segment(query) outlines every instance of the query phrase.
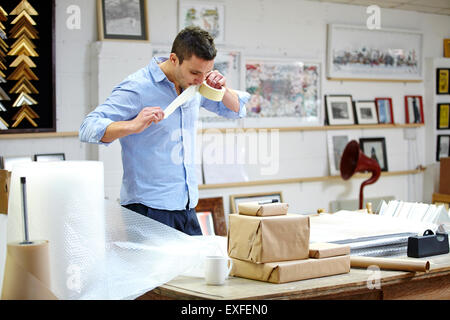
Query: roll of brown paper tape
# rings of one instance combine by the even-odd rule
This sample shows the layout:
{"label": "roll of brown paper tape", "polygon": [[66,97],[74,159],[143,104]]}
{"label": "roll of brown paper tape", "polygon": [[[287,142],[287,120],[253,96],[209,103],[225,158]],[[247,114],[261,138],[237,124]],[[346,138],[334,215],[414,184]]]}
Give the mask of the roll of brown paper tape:
{"label": "roll of brown paper tape", "polygon": [[49,249],[49,241],[35,241],[30,244],[22,244],[18,242],[7,244],[7,251],[2,294],[2,300],[50,300],[57,299],[51,291],[50,286]]}
{"label": "roll of brown paper tape", "polygon": [[217,89],[210,86],[204,81],[202,85],[200,85],[199,89],[199,93],[206,98],[210,100],[217,101],[222,101],[223,98],[226,90],[225,87],[220,88],[222,89]]}

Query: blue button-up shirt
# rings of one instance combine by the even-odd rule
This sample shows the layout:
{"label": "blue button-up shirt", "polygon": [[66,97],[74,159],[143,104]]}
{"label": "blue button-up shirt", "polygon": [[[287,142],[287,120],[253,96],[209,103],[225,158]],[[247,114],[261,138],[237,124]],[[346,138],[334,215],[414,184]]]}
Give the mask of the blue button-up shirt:
{"label": "blue button-up shirt", "polygon": [[[157,124],[153,123],[141,133],[133,134],[120,138],[122,149],[123,177],[121,191],[121,204],[140,203],[156,209],[171,210],[181,210],[185,209],[189,199],[190,208],[194,208],[198,202],[198,186],[195,161],[195,147],[198,115],[200,106],[221,116],[234,119],[244,117],[246,113],[245,104],[251,97],[247,92],[237,91],[239,98],[240,108],[239,112],[230,111],[222,102],[214,102],[203,97],[198,93],[193,98],[182,105],[166,119]],[[99,106],[85,118],[80,128],[79,136],[81,141],[91,143],[109,145],[101,141],[107,127],[113,122],[130,120],[135,118],[144,107],[153,106],[160,106],[163,110],[178,96],[173,83],[169,81],[158,65],[166,59],[162,58],[153,58],[150,64],[128,77],[116,87],[104,103]]]}

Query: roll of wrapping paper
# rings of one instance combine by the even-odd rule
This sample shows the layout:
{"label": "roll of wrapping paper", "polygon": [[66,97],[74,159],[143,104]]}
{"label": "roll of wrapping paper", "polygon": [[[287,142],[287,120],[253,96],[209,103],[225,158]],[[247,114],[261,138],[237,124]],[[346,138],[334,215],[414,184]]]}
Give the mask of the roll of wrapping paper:
{"label": "roll of wrapping paper", "polygon": [[51,291],[50,273],[49,264],[49,241],[35,241],[29,244],[25,244],[18,242],[8,243],[2,293],[2,300],[53,300],[57,299]]}
{"label": "roll of wrapping paper", "polygon": [[429,271],[430,267],[430,262],[428,261],[400,259],[391,258],[373,257],[351,256],[351,267],[360,268],[367,268],[372,265],[377,265],[380,269],[389,270],[406,271],[413,272],[425,272]]}

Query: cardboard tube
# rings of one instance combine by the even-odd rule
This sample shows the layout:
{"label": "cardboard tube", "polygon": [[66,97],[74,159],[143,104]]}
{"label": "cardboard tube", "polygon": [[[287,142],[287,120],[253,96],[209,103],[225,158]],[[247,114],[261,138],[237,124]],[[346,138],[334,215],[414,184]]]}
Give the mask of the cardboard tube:
{"label": "cardboard tube", "polygon": [[7,244],[7,253],[4,277],[2,295],[2,300],[52,300],[57,299],[50,290],[49,248],[49,241],[35,241],[30,244],[23,244],[16,242]]}
{"label": "cardboard tube", "polygon": [[405,271],[414,272],[425,272],[429,271],[430,267],[430,262],[417,260],[417,261],[402,259],[371,257],[355,256],[351,256],[351,267],[362,268],[367,268],[372,265],[377,265],[380,269],[391,270]]}
{"label": "cardboard tube", "polygon": [[205,80],[199,88],[199,93],[206,98],[210,100],[217,101],[222,101],[223,98],[226,90],[225,87],[220,88],[222,89],[217,89],[210,86],[209,86]]}

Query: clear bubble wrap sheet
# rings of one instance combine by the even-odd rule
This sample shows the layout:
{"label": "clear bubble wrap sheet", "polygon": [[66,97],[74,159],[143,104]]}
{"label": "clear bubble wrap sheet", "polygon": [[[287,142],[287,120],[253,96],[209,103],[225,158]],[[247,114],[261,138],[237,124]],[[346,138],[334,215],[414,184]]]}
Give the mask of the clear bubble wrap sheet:
{"label": "clear bubble wrap sheet", "polygon": [[49,240],[50,256],[51,290],[60,299],[133,299],[158,286],[163,284],[180,275],[203,276],[203,264],[205,255],[218,254],[225,255],[224,248],[225,239],[218,237],[192,237],[178,231],[151,219],[124,208],[114,201],[104,200],[103,178],[103,166],[101,162],[89,161],[78,162],[65,161],[61,162],[20,164],[14,167],[12,175],[8,223],[8,242],[23,240],[23,226],[20,181],[20,177],[27,177],[27,197],[30,240]]}

